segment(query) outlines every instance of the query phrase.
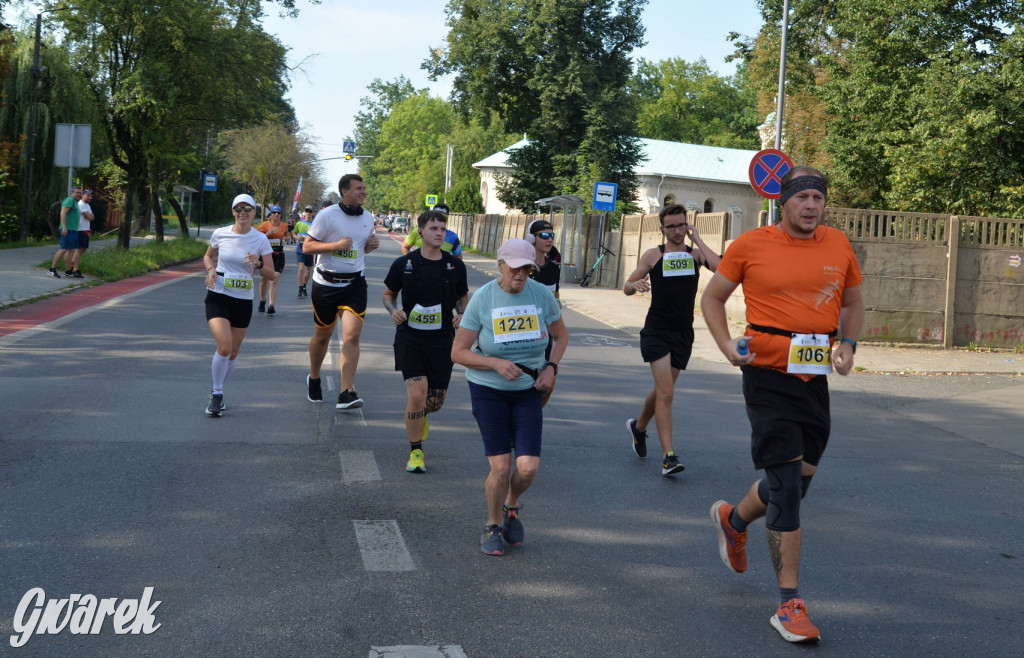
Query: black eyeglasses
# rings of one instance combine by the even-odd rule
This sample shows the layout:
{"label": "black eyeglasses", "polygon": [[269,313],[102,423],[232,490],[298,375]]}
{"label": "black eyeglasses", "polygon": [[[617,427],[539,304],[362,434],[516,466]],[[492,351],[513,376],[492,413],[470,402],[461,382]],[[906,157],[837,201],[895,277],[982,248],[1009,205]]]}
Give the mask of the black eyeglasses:
{"label": "black eyeglasses", "polygon": [[679,224],[667,225],[663,226],[663,229],[668,230],[678,230],[685,229],[689,224],[684,222]]}
{"label": "black eyeglasses", "polygon": [[279,211],[273,211],[269,214],[273,215],[275,214],[279,215],[283,214]]}
{"label": "black eyeglasses", "polygon": [[250,205],[240,205],[233,208],[233,211],[239,213],[245,213],[252,212],[255,208]]}
{"label": "black eyeglasses", "polygon": [[545,232],[539,232],[535,235],[542,239],[554,239],[555,236],[554,232],[543,231]]}

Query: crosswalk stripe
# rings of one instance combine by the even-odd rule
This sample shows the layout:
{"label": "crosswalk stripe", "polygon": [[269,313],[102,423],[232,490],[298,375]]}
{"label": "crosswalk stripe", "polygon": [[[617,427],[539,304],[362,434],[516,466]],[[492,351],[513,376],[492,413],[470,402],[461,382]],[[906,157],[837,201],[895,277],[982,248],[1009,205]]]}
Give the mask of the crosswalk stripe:
{"label": "crosswalk stripe", "polygon": [[339,458],[342,470],[342,478],[344,483],[378,481],[382,479],[372,451],[354,450],[339,452]]}
{"label": "crosswalk stripe", "polygon": [[353,522],[365,569],[369,571],[414,571],[415,567],[399,529],[397,521],[391,520],[377,521],[355,520]]}

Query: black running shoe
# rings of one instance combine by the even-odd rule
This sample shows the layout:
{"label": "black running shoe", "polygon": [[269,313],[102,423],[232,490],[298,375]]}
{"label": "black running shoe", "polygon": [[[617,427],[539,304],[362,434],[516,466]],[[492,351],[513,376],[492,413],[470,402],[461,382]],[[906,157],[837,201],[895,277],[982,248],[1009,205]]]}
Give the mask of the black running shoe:
{"label": "black running shoe", "polygon": [[268,315],[272,315],[276,313],[275,308],[272,304],[267,307],[267,311],[266,311]]}
{"label": "black running shoe", "polygon": [[61,276],[56,270],[55,268],[50,268],[48,272],[48,276],[59,279]]}
{"label": "black running shoe", "polygon": [[303,296],[303,291],[302,287],[299,287],[298,291],[297,298],[302,298]]}
{"label": "black running shoe", "polygon": [[645,458],[647,454],[646,442],[647,438],[647,434],[646,430],[640,430],[637,426],[637,419],[632,418],[627,420],[627,428],[633,441],[633,450],[636,455],[641,458]]}
{"label": "black running shoe", "polygon": [[359,408],[363,406],[363,401],[353,389],[340,392],[336,406],[337,409],[348,409]]}
{"label": "black running shoe", "polygon": [[84,277],[80,271],[81,270],[75,270],[72,274],[73,278],[83,279]]}
{"label": "black running shoe", "polygon": [[266,308],[266,304],[265,300],[261,300],[259,303],[258,308],[258,312],[265,312]]}
{"label": "black running shoe", "polygon": [[680,462],[675,454],[668,454],[663,461],[662,475],[669,476],[679,473],[685,470],[685,466]]}
{"label": "black running shoe", "polygon": [[321,386],[321,381],[319,378],[313,379],[307,374],[307,398],[310,402],[321,403],[323,402],[323,396]]}
{"label": "black running shoe", "polygon": [[72,270],[65,270],[64,275],[66,277],[72,277],[74,273],[74,271]]}
{"label": "black running shoe", "polygon": [[223,411],[223,394],[215,394],[211,393],[209,397],[209,403],[205,412],[208,416],[215,417],[220,417]]}

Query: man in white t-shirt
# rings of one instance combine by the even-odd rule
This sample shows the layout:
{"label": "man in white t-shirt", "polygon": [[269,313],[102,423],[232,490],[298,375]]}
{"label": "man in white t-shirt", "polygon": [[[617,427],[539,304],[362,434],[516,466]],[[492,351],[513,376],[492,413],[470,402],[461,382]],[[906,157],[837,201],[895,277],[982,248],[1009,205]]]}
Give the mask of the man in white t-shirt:
{"label": "man in white t-shirt", "polygon": [[322,403],[323,397],[319,371],[327,353],[337,318],[341,317],[342,346],[340,360],[341,388],[336,409],[360,408],[364,403],[353,387],[359,356],[359,340],[367,304],[367,285],[364,275],[364,256],[378,248],[373,215],[361,208],[366,196],[366,189],[361,176],[346,173],[339,181],[340,203],[321,209],[307,232],[302,253],[318,256],[312,277],[311,301],[313,306],[315,330],[309,346],[310,372],[307,378],[307,398],[312,402]]}
{"label": "man in white t-shirt", "polygon": [[80,215],[78,234],[78,270],[73,274],[77,278],[83,278],[80,272],[80,265],[82,257],[89,244],[89,237],[91,234],[91,222],[94,218],[90,203],[93,197],[93,192],[90,188],[83,191],[82,196],[78,203]]}

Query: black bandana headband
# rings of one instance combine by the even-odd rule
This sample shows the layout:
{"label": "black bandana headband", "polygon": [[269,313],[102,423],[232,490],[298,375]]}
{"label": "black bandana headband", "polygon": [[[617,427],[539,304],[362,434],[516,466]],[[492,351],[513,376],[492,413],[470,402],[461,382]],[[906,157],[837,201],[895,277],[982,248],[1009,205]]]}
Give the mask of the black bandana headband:
{"label": "black bandana headband", "polygon": [[785,204],[788,199],[799,192],[811,189],[815,189],[827,196],[827,186],[824,180],[818,176],[810,175],[803,175],[795,177],[787,182],[782,188],[779,200],[780,205]]}

